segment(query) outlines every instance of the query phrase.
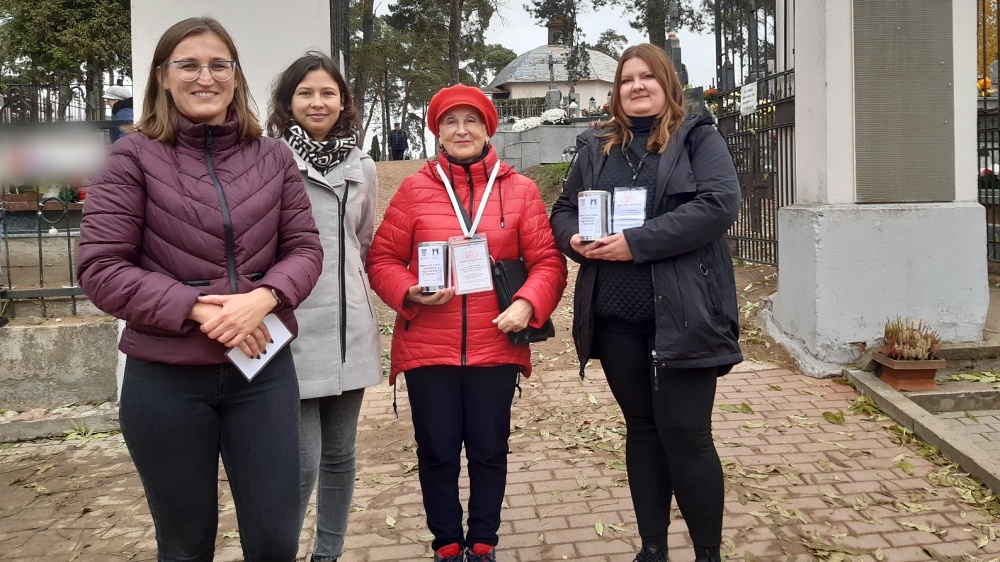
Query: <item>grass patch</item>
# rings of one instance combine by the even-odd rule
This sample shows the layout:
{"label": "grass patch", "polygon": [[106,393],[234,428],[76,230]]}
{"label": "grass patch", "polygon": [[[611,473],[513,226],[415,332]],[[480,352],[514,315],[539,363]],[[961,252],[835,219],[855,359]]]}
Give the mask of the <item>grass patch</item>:
{"label": "grass patch", "polygon": [[569,170],[569,163],[556,163],[535,166],[523,171],[522,173],[533,180],[538,186],[543,200],[549,209],[561,193],[562,187],[562,180]]}

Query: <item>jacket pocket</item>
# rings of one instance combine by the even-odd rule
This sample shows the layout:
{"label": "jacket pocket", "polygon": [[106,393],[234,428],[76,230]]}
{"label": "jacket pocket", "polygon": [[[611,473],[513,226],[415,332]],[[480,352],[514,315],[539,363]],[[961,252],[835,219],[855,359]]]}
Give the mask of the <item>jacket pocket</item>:
{"label": "jacket pocket", "polygon": [[370,289],[367,283],[363,272],[360,267],[357,270],[361,282],[361,286],[364,291],[366,303],[367,303],[371,318],[375,319],[375,315],[371,304],[370,297]]}
{"label": "jacket pocket", "polygon": [[718,261],[717,257],[711,248],[706,247],[699,251],[699,271],[706,286],[710,304],[710,311],[714,322],[727,322],[723,296],[723,285],[720,281],[720,276],[723,269]]}

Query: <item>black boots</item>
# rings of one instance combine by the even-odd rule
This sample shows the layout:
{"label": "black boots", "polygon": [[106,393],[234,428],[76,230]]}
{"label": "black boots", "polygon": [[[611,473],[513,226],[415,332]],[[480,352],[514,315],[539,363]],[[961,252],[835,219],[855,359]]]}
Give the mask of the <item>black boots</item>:
{"label": "black boots", "polygon": [[652,546],[643,546],[642,548],[633,561],[634,562],[669,562],[666,549]]}
{"label": "black boots", "polygon": [[718,553],[718,549],[711,549],[700,548],[696,546],[695,548],[696,558],[695,562],[721,562],[721,557]]}

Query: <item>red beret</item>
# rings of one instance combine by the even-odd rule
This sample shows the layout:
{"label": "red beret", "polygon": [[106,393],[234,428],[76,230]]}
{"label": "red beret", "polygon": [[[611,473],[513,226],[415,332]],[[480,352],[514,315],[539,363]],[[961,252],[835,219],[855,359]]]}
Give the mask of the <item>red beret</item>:
{"label": "red beret", "polygon": [[473,107],[483,116],[487,131],[487,136],[492,137],[498,126],[498,115],[495,107],[491,100],[478,88],[456,84],[442,89],[433,96],[429,104],[427,117],[428,127],[435,138],[439,136],[438,122],[441,117],[454,107],[464,105]]}

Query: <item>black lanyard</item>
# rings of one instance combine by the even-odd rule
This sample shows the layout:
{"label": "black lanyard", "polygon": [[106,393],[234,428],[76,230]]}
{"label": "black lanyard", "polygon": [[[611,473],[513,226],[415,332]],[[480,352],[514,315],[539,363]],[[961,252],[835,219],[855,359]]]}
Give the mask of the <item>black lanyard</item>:
{"label": "black lanyard", "polygon": [[641,171],[644,164],[645,158],[650,155],[650,152],[647,150],[641,158],[637,167],[633,165],[629,156],[629,152],[627,149],[623,149],[623,154],[625,158],[626,162],[633,174],[632,179],[631,186],[634,187],[638,176]]}

